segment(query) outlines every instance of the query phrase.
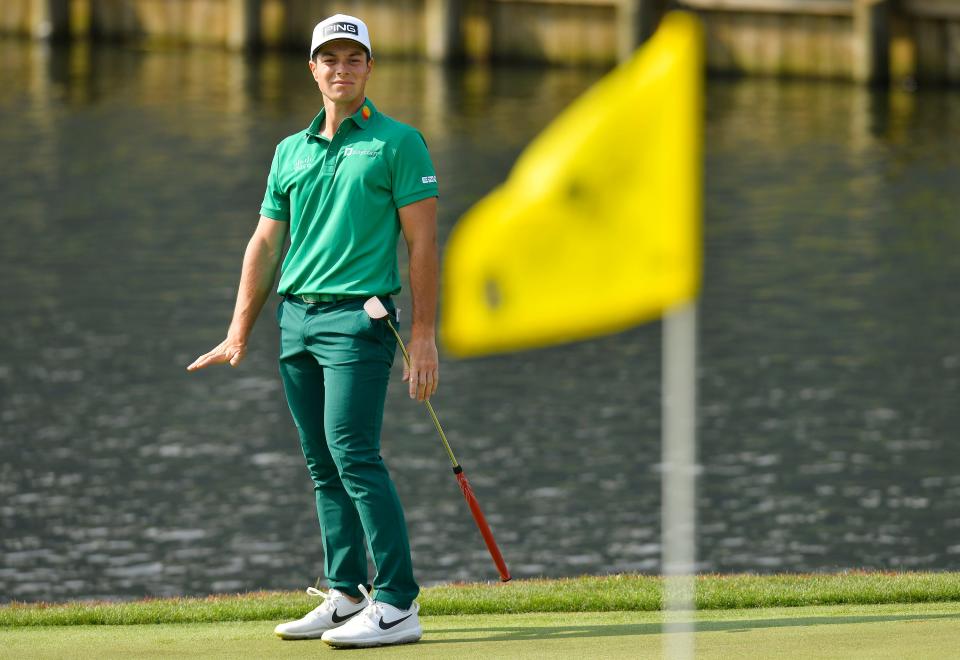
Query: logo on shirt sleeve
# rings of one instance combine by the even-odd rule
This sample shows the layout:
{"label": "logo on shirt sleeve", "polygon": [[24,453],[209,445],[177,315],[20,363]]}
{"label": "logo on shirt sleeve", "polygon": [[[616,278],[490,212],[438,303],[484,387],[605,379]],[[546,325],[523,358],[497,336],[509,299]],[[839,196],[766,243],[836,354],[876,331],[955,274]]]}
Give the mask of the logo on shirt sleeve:
{"label": "logo on shirt sleeve", "polygon": [[433,183],[437,183],[437,178],[434,174],[434,176],[424,176],[421,180],[423,184]]}

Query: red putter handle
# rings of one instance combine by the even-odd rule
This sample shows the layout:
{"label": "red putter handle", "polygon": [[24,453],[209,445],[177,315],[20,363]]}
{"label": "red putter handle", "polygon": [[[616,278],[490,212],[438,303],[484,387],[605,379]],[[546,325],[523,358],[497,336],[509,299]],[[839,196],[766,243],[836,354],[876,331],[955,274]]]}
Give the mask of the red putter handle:
{"label": "red putter handle", "polygon": [[453,470],[460,485],[467,503],[473,515],[474,519],[500,575],[501,581],[506,582],[511,581],[511,576],[489,526],[461,466],[457,465]]}

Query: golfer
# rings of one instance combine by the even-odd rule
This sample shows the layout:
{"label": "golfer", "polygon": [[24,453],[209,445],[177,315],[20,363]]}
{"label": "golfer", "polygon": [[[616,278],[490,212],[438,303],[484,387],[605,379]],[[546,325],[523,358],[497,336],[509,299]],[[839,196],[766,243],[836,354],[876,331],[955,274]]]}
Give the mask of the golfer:
{"label": "golfer", "polygon": [[[370,646],[415,642],[422,637],[406,523],[397,493],[379,451],[384,402],[397,342],[384,321],[372,321],[363,309],[364,300],[377,295],[396,321],[396,310],[392,298],[401,288],[395,247],[401,230],[408,249],[412,310],[412,336],[409,342],[410,366],[403,371],[411,398],[425,400],[438,389],[438,357],[435,334],[438,263],[436,235],[437,179],[424,140],[418,131],[379,112],[364,92],[374,64],[367,26],[355,17],[337,14],[319,23],[313,31],[309,67],[322,95],[323,107],[306,129],[281,141],[274,154],[257,228],[246,249],[236,305],[226,339],[187,368],[192,371],[223,362],[236,367],[244,357],[250,332],[273,284],[288,232],[291,244],[282,265],[278,293],[283,297],[276,313],[281,331],[280,374],[315,491],[329,592],[307,589],[325,602],[299,620],[279,625],[274,632],[283,639],[321,638],[332,646]],[[376,569],[371,599],[367,582],[367,546]]]}

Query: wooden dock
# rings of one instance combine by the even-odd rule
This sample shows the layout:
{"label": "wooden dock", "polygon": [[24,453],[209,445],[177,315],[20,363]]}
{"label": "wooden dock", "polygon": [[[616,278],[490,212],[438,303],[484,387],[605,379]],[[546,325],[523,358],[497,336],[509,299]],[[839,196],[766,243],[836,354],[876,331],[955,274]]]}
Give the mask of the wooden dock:
{"label": "wooden dock", "polygon": [[44,39],[142,40],[174,46],[198,45],[231,48],[304,49],[314,24],[328,14],[341,11],[362,16],[371,29],[378,56],[425,57],[433,60],[506,61],[538,62],[559,65],[609,65],[629,55],[653,31],[664,12],[672,8],[687,8],[703,17],[708,37],[708,67],[715,73],[831,78],[876,83],[888,80],[960,84],[960,0],[355,0],[351,2],[327,2],[316,0],[3,0],[0,4],[0,32]]}

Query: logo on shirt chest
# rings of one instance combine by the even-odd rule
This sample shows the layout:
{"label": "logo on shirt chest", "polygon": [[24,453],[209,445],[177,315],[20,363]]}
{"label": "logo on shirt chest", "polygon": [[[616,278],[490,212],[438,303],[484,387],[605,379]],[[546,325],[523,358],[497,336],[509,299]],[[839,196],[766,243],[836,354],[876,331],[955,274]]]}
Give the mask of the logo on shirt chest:
{"label": "logo on shirt chest", "polygon": [[315,161],[315,157],[311,155],[300,159],[296,160],[294,164],[294,172],[300,172],[307,169],[313,165]]}
{"label": "logo on shirt chest", "polygon": [[342,152],[344,157],[360,156],[369,157],[377,157],[380,155],[380,151],[376,150],[363,149],[359,149],[351,147],[345,147]]}

